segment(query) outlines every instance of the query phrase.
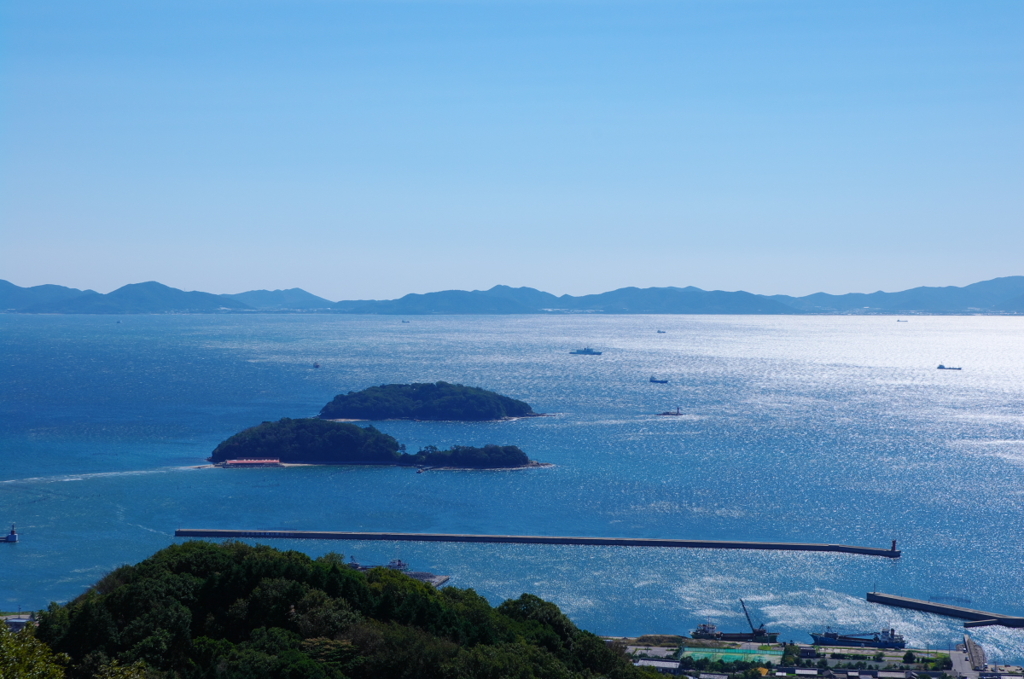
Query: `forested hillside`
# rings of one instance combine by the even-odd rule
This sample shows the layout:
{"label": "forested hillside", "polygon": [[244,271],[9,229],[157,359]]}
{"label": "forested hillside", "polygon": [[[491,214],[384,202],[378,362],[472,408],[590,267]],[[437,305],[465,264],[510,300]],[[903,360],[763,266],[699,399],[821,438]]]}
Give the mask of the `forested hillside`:
{"label": "forested hillside", "polygon": [[284,418],[276,422],[266,422],[233,435],[218,445],[209,459],[216,464],[230,459],[260,459],[275,458],[287,463],[363,463],[398,464],[400,445],[397,440],[371,426],[364,428],[351,424],[309,418],[301,419]]}
{"label": "forested hillside", "polygon": [[152,677],[163,679],[350,679],[510,677],[553,679],[644,676],[627,659],[591,633],[578,629],[556,606],[528,593],[494,607],[471,589],[436,589],[396,571],[380,568],[363,574],[345,565],[340,555],[330,554],[314,560],[304,554],[239,543],[216,544],[197,541],[168,547],[137,565],[118,568],[73,602],[62,606],[54,604],[41,616],[36,636],[57,652],[70,656],[68,676],[77,679],[112,674],[111,667],[144,663]]}
{"label": "forested hillside", "polygon": [[414,454],[404,453],[405,447],[392,437],[371,426],[364,428],[353,424],[319,419],[296,419],[284,418],[277,422],[266,422],[233,435],[216,447],[209,460],[216,463],[240,459],[277,459],[284,463],[325,464],[376,464],[418,466],[471,468],[506,468],[528,466],[531,462],[524,452],[516,446],[490,444],[480,447],[456,445],[444,451],[429,445]]}
{"label": "forested hillside", "polygon": [[425,465],[435,467],[448,467],[482,469],[491,468],[510,468],[528,466],[531,462],[525,453],[516,446],[502,446],[491,444],[482,447],[462,446],[455,446],[447,450],[439,450],[433,446],[429,446],[419,451],[414,455],[402,454],[402,464]]}
{"label": "forested hillside", "polygon": [[321,410],[320,417],[327,419],[361,419],[374,420],[397,419],[471,421],[499,420],[504,418],[532,416],[536,414],[527,403],[484,389],[439,381],[434,383],[394,384],[370,387],[361,391],[338,395]]}

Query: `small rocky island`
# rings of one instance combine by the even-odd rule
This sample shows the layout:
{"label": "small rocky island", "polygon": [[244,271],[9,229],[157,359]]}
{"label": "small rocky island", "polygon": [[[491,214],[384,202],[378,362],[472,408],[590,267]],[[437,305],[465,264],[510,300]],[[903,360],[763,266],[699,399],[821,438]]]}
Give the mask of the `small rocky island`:
{"label": "small rocky island", "polygon": [[411,464],[436,468],[483,469],[503,469],[533,466],[544,466],[529,459],[523,451],[516,446],[502,446],[489,444],[482,447],[454,446],[448,450],[439,450],[433,446],[428,446],[413,455],[404,454],[402,464]]}
{"label": "small rocky island", "polygon": [[353,424],[319,419],[283,419],[277,422],[266,422],[238,433],[219,444],[210,457],[209,462],[234,466],[229,461],[244,461],[255,463],[360,465],[365,464],[468,469],[509,469],[544,465],[531,461],[517,446],[486,445],[480,448],[468,446],[454,446],[448,450],[440,450],[430,445],[414,454],[408,454],[396,439],[370,426],[365,428]]}
{"label": "small rocky island", "polygon": [[361,391],[338,395],[321,410],[319,417],[323,419],[378,420],[398,419],[444,421],[487,421],[536,416],[529,404],[484,389],[439,381],[434,383],[394,384],[367,388]]}

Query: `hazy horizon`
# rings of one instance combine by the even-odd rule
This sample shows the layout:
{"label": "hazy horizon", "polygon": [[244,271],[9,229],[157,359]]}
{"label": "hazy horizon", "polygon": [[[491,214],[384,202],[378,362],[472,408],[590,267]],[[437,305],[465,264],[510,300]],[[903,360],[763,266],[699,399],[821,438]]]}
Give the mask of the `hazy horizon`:
{"label": "hazy horizon", "polygon": [[107,292],[131,281],[156,280],[180,289],[222,292],[299,287],[329,299],[390,299],[412,292],[525,285],[557,294],[581,295],[625,287],[687,286],[796,296],[967,284],[1017,273],[1024,244],[1024,41],[1024,4],[1005,1],[976,3],[632,2],[521,1],[284,3],[273,1],[186,4],[164,0],[144,4],[55,2],[0,6],[0,86],[5,94],[0,127],[0,276],[22,286],[52,283]]}
{"label": "hazy horizon", "polygon": [[[187,292],[195,291],[221,295],[233,295],[256,291],[276,291],[298,289],[334,302],[352,300],[357,298],[334,298],[297,286],[287,286],[278,288],[253,288],[245,290],[227,291],[177,288]],[[823,290],[818,290],[800,295],[789,295],[795,297],[823,292],[836,295],[853,294],[869,294],[877,292],[893,293],[919,287],[960,287],[1003,277],[998,276],[959,285],[915,286],[898,290],[852,290],[836,292]],[[517,288],[526,287],[560,296],[567,294],[576,297],[604,293],[623,288],[676,287],[674,288],[701,287],[686,285],[644,286],[629,285],[603,290],[595,290],[578,293],[559,293],[529,285],[521,286],[507,286]],[[368,300],[396,299],[409,294],[424,294],[454,290],[483,291],[506,283],[496,283],[493,285],[480,288],[452,288],[410,291],[388,298],[360,298]],[[97,289],[86,286],[66,285],[65,287],[93,291],[105,294],[129,285],[152,282],[175,287],[162,281],[135,281],[116,286],[109,289]],[[787,293],[763,292],[756,290],[725,289],[726,292],[746,292],[758,295],[770,296]],[[5,280],[23,288],[33,286],[22,285],[14,281],[0,277],[0,280]],[[1006,277],[1018,276],[1023,274],[1010,274]],[[706,290],[713,290],[708,288],[700,288]]]}

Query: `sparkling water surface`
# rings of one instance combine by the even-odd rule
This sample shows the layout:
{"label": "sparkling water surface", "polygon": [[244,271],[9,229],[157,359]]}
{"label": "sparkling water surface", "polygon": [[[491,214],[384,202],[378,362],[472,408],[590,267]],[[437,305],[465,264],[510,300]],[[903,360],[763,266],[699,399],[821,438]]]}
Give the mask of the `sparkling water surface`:
{"label": "sparkling water surface", "polygon": [[[32,609],[73,598],[105,573],[171,544],[178,527],[209,528],[494,533],[829,542],[885,547],[896,538],[905,556],[898,560],[839,554],[555,546],[267,540],[275,547],[319,555],[333,550],[371,564],[401,557],[415,569],[452,575],[452,585],[474,588],[495,603],[528,591],[557,602],[579,625],[601,634],[684,633],[709,617],[728,630],[744,628],[740,597],[782,638],[810,642],[808,633],[830,625],[852,632],[894,626],[915,646],[946,648],[964,633],[957,620],[866,603],[863,595],[871,589],[913,597],[955,599],[984,610],[1024,616],[1024,317],[877,317],[601,316],[397,317],[271,315],[95,317],[0,315],[0,522],[17,522],[22,542],[0,546],[0,609]],[[547,417],[497,423],[375,423],[408,446],[514,444],[553,467],[515,471],[433,471],[372,467],[303,467],[245,470],[197,469],[221,439],[265,420],[313,415],[335,394],[378,384],[438,380],[481,386],[527,401]],[[971,632],[1000,663],[1024,660],[1024,631],[995,627]],[[600,357],[567,353],[586,344],[604,352]],[[936,371],[938,363],[963,367],[962,371]],[[683,417],[659,417],[678,406]]]}

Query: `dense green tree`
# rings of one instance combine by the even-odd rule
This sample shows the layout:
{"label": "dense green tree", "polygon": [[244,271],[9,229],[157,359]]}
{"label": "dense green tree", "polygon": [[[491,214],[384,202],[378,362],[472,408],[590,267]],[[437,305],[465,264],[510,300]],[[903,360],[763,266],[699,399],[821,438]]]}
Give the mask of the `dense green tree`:
{"label": "dense green tree", "polygon": [[[486,445],[482,447],[454,446],[447,451],[428,446],[412,456],[403,452],[404,448],[392,437],[380,432],[372,426],[364,428],[351,424],[315,419],[284,419],[277,422],[267,422],[243,431],[220,443],[209,459],[216,463],[231,459],[275,459],[292,463],[364,463],[473,468],[505,468],[526,466],[531,463],[524,452],[515,446]],[[110,582],[98,587],[115,587],[125,575],[116,572],[109,575]],[[195,595],[190,591],[182,591],[184,595]],[[154,588],[162,585],[150,583]],[[188,588],[186,584],[175,585]]]}
{"label": "dense green tree", "polygon": [[510,677],[554,679],[628,678],[642,676],[622,653],[606,646],[598,637],[577,628],[555,605],[528,594],[494,608],[473,590],[436,589],[399,572],[381,568],[362,573],[346,566],[338,554],[313,559],[303,554],[234,542],[219,544],[195,541],[168,547],[139,564],[116,569],[75,601],[42,612],[37,636],[54,650],[69,656],[69,679],[134,679],[145,674],[152,679],[324,679]]}
{"label": "dense green tree", "polygon": [[277,422],[266,422],[238,433],[219,444],[209,459],[216,463],[231,459],[278,459],[283,462],[300,463],[328,463],[353,462],[398,463],[400,446],[394,438],[371,427],[363,428],[350,423],[331,422],[319,419],[295,419],[285,418]]}
{"label": "dense green tree", "polygon": [[32,625],[28,626],[17,632],[11,632],[6,623],[0,620],[0,679],[64,679],[64,666],[69,660],[64,654],[55,654],[50,647],[36,638]]}
{"label": "dense green tree", "polygon": [[371,387],[361,391],[338,395],[320,411],[320,417],[326,419],[360,419],[375,420],[398,419],[479,421],[531,416],[536,414],[527,403],[479,388],[441,382],[433,383],[396,384]]}
{"label": "dense green tree", "polygon": [[148,679],[151,675],[145,663],[141,662],[137,662],[130,665],[123,665],[116,661],[114,661],[102,667],[94,676],[94,679]]}
{"label": "dense green tree", "polygon": [[454,446],[448,450],[439,450],[433,446],[428,446],[413,455],[405,454],[401,456],[401,464],[421,465],[436,467],[485,468],[510,468],[527,466],[531,463],[526,454],[516,446],[502,446],[489,444],[482,447]]}

